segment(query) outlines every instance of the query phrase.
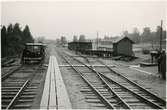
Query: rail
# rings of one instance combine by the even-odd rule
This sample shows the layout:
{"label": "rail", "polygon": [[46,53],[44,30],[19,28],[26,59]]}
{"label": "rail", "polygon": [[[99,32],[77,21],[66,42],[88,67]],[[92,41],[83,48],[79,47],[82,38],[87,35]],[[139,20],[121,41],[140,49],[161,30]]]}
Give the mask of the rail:
{"label": "rail", "polygon": [[[17,92],[11,100],[7,106],[6,108],[5,106],[5,110],[12,109],[13,109],[15,105],[19,99],[21,95],[22,95],[24,91],[29,85],[29,84],[32,80],[36,74],[35,73],[37,72],[40,67],[42,63],[40,63],[35,70],[36,71],[33,71],[27,79],[22,82],[24,82],[21,87],[20,86],[18,91],[15,92]],[[5,76],[4,78],[3,76],[3,80],[7,79],[8,77],[17,71],[24,66],[21,66],[19,67],[13,71],[6,75]],[[19,81],[16,80],[16,84],[18,82],[19,84]],[[3,99],[2,100],[3,102]]]}
{"label": "rail", "polygon": [[[87,78],[83,76],[85,75],[80,71],[78,71],[80,70],[76,68],[62,55],[61,55],[66,62],[71,65],[72,68],[78,73],[79,73],[82,78],[83,79],[85,79],[84,80],[92,89],[100,98],[105,105],[109,108],[117,109],[101,94],[94,86],[93,88],[93,85],[86,79]],[[93,69],[88,66],[87,67],[84,63],[84,65],[94,72],[96,74],[97,74],[100,79],[105,85],[105,86],[109,91],[113,93],[116,98],[119,99],[119,104],[120,102],[124,105],[122,106],[127,109],[131,109],[130,105],[129,107],[128,104],[124,101],[123,100],[123,99],[117,95],[107,83],[99,74],[98,72],[94,71],[93,70]]]}
{"label": "rail", "polygon": [[[100,72],[98,72],[92,67],[94,66],[89,66],[77,59],[73,57],[73,59],[81,63],[91,69],[93,70],[91,71],[93,71],[100,74],[100,76],[104,77],[106,79],[115,83],[119,84],[119,87],[120,86],[125,89],[129,91],[134,94],[134,95],[142,100],[148,104],[155,108],[162,109],[164,109],[155,103],[151,101],[150,101],[143,97],[137,94],[125,87],[121,85],[119,83],[105,76]],[[140,88],[148,93],[154,97],[156,97],[156,98],[159,102],[160,100],[162,104],[165,105],[166,103],[164,100],[156,96],[145,89],[136,84],[126,78],[126,80],[130,82],[130,83],[134,83],[133,84],[134,85]],[[115,71],[111,70],[111,68],[109,66],[105,65],[106,67],[110,68],[111,71],[115,73]],[[89,62],[89,61],[87,58],[86,60]],[[119,72],[118,74],[120,75]],[[81,57],[83,57],[82,55]]]}

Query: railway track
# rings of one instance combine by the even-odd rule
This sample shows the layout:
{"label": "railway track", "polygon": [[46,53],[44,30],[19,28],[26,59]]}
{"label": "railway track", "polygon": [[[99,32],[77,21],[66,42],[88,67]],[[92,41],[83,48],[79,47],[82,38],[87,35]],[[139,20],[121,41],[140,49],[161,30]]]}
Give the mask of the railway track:
{"label": "railway track", "polygon": [[[97,60],[91,61],[89,61],[91,60],[81,56],[79,59],[79,57],[75,58],[71,56],[64,52],[61,56],[62,56],[65,61],[81,76],[83,80],[87,83],[88,87],[85,87],[83,91],[88,95],[87,98],[89,100],[88,102],[92,103],[92,102],[97,104],[98,106],[106,108],[119,109],[162,109],[166,108],[166,101],[163,100],[150,92],[144,88],[133,82],[124,76],[114,71],[109,67],[102,62]],[[105,65],[105,67],[98,67],[93,66],[93,64],[97,63]],[[84,67],[79,66],[81,67],[73,66],[74,65],[85,65]],[[87,65],[88,64],[92,65],[91,67]],[[88,63],[83,63],[83,61],[85,61]],[[109,73],[110,77],[106,75]]]}
{"label": "railway track", "polygon": [[19,66],[10,71],[6,73],[2,73],[1,76],[1,80],[4,81],[6,79],[15,72],[22,68],[22,64],[21,66]]}
{"label": "railway track", "polygon": [[1,109],[27,109],[31,108],[33,102],[34,96],[35,98],[37,87],[38,89],[39,82],[32,82],[33,79],[39,77],[37,78],[41,78],[42,74],[38,75],[44,70],[41,68],[41,64],[38,65],[24,65],[16,69],[10,73],[9,72],[5,78],[3,75],[2,79],[1,94]]}

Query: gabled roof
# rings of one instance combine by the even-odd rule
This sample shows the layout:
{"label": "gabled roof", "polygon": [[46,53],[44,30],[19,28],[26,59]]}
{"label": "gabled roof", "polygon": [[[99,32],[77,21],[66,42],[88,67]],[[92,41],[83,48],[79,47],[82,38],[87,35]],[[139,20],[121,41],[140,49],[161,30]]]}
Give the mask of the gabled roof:
{"label": "gabled roof", "polygon": [[128,39],[128,40],[133,43],[135,42],[128,37],[126,36],[122,37],[118,37],[106,40],[104,40],[104,39],[99,42],[111,42],[113,44],[117,43],[124,39]]}
{"label": "gabled roof", "polygon": [[121,40],[126,39],[127,39],[133,43],[135,42],[128,37],[126,36],[124,37],[120,37],[114,40],[113,39],[113,43],[119,43]]}

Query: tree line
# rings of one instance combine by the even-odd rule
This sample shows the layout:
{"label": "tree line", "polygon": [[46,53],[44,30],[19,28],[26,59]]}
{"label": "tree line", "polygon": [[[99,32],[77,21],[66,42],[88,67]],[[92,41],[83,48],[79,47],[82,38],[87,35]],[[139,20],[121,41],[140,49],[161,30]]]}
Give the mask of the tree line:
{"label": "tree line", "polygon": [[[136,43],[159,43],[160,39],[161,27],[159,26],[157,26],[156,31],[151,31],[150,27],[145,27],[144,26],[143,31],[141,34],[138,29],[139,28],[134,28],[132,33],[130,33],[126,30],[127,31],[123,31],[123,36],[127,36],[128,37]],[[166,38],[166,30],[163,30],[162,33],[162,40],[165,40]],[[111,37],[106,36],[102,39],[108,40],[113,38],[113,36]],[[114,37],[118,37],[120,36],[116,36]]]}
{"label": "tree line", "polygon": [[[134,28],[133,33],[128,33],[128,35],[126,36],[128,36],[137,43],[145,42],[148,43],[159,43],[160,39],[161,29],[160,25],[159,27],[158,25],[156,31],[150,31],[152,30],[148,27],[143,28],[143,33],[140,34],[137,28]],[[166,30],[163,30],[162,33],[162,40],[165,40],[166,38]]]}
{"label": "tree line", "polygon": [[[141,34],[138,29],[139,28],[134,27],[136,28],[134,28],[132,33],[130,33],[127,31],[123,31],[123,35],[121,36],[126,36],[128,37],[136,43],[136,44],[141,43],[158,43],[160,42],[160,38],[161,28],[160,26],[157,26],[156,31],[151,31],[150,27],[145,27],[144,26],[143,31]],[[87,39],[86,39],[85,35],[82,34],[79,36],[74,35],[73,38],[73,42],[82,42],[91,41]],[[91,40],[99,41],[100,42],[102,40],[111,40],[115,39],[119,37],[122,37],[120,36],[105,36],[102,38],[99,37],[98,39],[96,38]],[[67,40],[65,36],[60,37],[62,38],[56,40],[57,44],[66,44],[67,42]],[[166,30],[162,30],[162,40],[164,41],[166,38]]]}
{"label": "tree line", "polygon": [[[78,38],[75,34],[73,37],[73,42],[86,42],[87,41],[85,35],[81,34],[79,37],[79,40]],[[64,45],[68,43],[68,42],[65,36],[61,36],[61,38],[60,39],[56,39],[56,43],[59,45]]]}
{"label": "tree line", "polygon": [[34,41],[33,37],[31,33],[28,25],[25,26],[23,30],[21,28],[19,23],[15,23],[13,26],[13,24],[9,24],[7,27],[3,25],[1,28],[1,57],[5,57],[10,56],[20,55],[21,54],[23,49],[24,49],[24,44],[28,42],[34,42]]}

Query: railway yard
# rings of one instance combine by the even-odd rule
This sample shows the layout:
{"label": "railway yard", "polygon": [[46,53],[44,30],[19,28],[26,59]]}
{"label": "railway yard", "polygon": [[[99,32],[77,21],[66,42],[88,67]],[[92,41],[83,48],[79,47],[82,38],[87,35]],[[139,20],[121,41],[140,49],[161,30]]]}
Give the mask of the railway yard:
{"label": "railway yard", "polygon": [[45,60],[39,64],[29,65],[25,64],[23,65],[19,64],[19,59],[12,65],[2,67],[1,84],[1,108],[4,109],[65,109],[166,109],[166,81],[161,79],[158,75],[156,69],[151,67],[145,68],[139,67],[134,63],[125,62],[112,60],[113,59],[80,54],[76,54],[76,52],[62,47],[58,47],[52,43],[47,46]]}

